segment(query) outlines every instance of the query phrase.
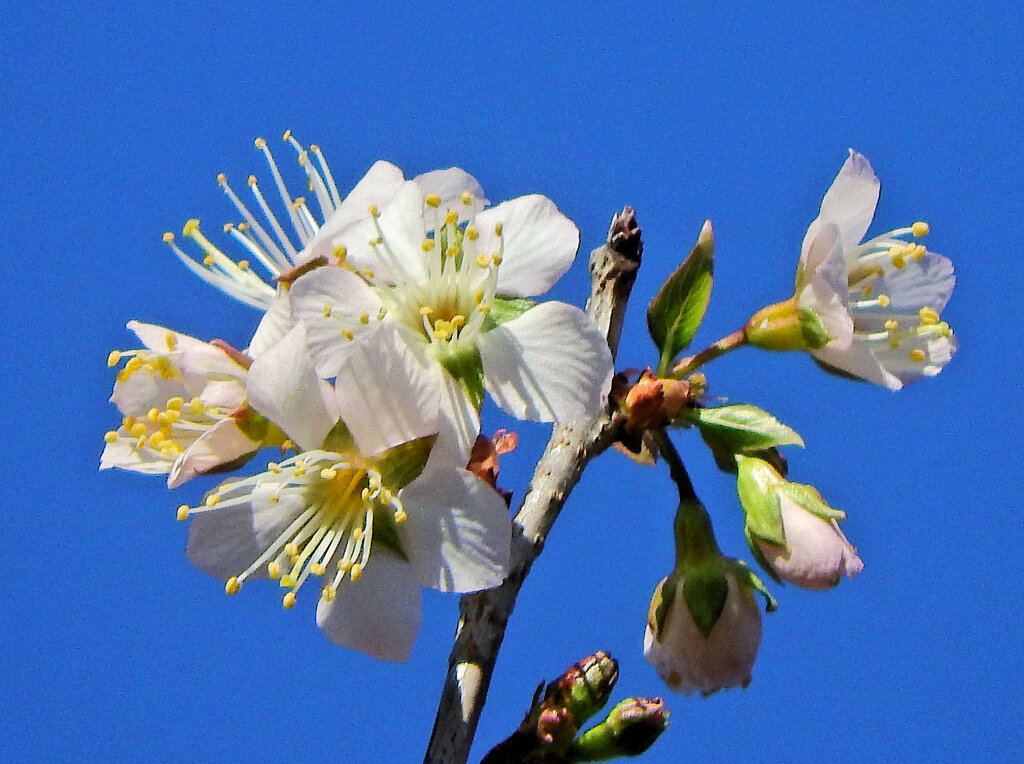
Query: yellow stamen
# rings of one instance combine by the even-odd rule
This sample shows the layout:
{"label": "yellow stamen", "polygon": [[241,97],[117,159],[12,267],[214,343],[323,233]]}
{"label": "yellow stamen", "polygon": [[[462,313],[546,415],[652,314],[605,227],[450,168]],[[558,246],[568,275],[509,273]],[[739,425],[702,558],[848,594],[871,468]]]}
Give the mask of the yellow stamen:
{"label": "yellow stamen", "polygon": [[176,513],[176,517],[177,521],[181,522],[186,520],[189,516],[190,510],[190,506],[182,504],[184,505],[179,506]]}
{"label": "yellow stamen", "polygon": [[282,605],[284,609],[291,609],[295,605],[296,599],[296,595],[294,591],[290,591],[284,595],[282,601]]}
{"label": "yellow stamen", "polygon": [[498,222],[495,226],[494,231],[496,236],[502,236],[503,232],[503,222]]}
{"label": "yellow stamen", "polygon": [[461,200],[464,205],[471,205],[473,202],[473,196],[467,191],[463,191],[460,197]]}
{"label": "yellow stamen", "polygon": [[925,306],[919,310],[918,316],[922,325],[937,325],[940,321],[940,317],[938,313],[929,307]]}
{"label": "yellow stamen", "polygon": [[426,239],[422,242],[421,246],[424,252],[429,252],[433,250],[435,246],[435,241],[432,239]]}
{"label": "yellow stamen", "polygon": [[445,220],[445,224],[452,225],[458,222],[458,213],[453,210],[449,210],[446,215]]}
{"label": "yellow stamen", "polygon": [[225,592],[229,595],[236,595],[240,590],[241,586],[241,582],[239,582],[238,578],[233,576],[228,579],[225,584]]}
{"label": "yellow stamen", "polygon": [[480,254],[476,257],[475,261],[478,267],[484,269],[488,268],[491,263],[491,258],[485,255]]}
{"label": "yellow stamen", "polygon": [[425,197],[424,201],[427,205],[433,208],[438,208],[441,203],[441,199],[439,195],[435,194],[430,194]]}
{"label": "yellow stamen", "polygon": [[374,218],[379,218],[381,214],[379,208],[375,205],[370,205],[368,209],[370,215]]}
{"label": "yellow stamen", "polygon": [[109,444],[116,442],[118,438],[118,433],[115,431],[107,431],[104,435],[104,441]]}
{"label": "yellow stamen", "polygon": [[917,221],[912,226],[912,231],[914,236],[920,238],[926,236],[930,231],[930,227],[928,223],[924,221]]}
{"label": "yellow stamen", "polygon": [[889,307],[891,301],[888,295],[881,294],[877,296],[877,301],[880,307],[885,308]]}
{"label": "yellow stamen", "polygon": [[908,358],[912,361],[917,363],[921,363],[926,359],[926,355],[925,351],[919,348],[916,348],[908,352]]}
{"label": "yellow stamen", "polygon": [[279,580],[283,572],[282,565],[277,561],[275,560],[268,563],[268,575],[273,580]]}
{"label": "yellow stamen", "polygon": [[162,237],[163,243],[170,243],[174,241],[174,234],[171,232],[165,232]]}
{"label": "yellow stamen", "polygon": [[117,365],[120,361],[121,357],[121,353],[117,350],[113,350],[108,354],[107,363],[107,367],[113,367]]}
{"label": "yellow stamen", "polygon": [[330,318],[333,310],[332,305],[328,304],[324,304],[322,311],[323,318]]}
{"label": "yellow stamen", "polygon": [[339,261],[344,260],[347,255],[347,248],[344,244],[340,244],[334,247],[333,252],[334,257],[338,259]]}

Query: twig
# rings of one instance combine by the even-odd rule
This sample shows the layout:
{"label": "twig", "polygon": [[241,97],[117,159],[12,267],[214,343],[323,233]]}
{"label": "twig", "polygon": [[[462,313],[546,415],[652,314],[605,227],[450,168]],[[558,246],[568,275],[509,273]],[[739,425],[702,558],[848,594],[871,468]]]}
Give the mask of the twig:
{"label": "twig", "polygon": [[[588,462],[617,441],[619,422],[608,411],[595,418],[579,420],[565,426],[555,426],[547,447],[536,467],[531,484],[514,519],[510,574],[499,588],[463,596],[460,602],[460,618],[430,742],[424,760],[424,764],[453,764],[467,760],[508,621],[525,578],[541,552],[550,529]],[[591,293],[585,310],[607,338],[614,359],[616,353],[626,307],[642,254],[641,232],[632,208],[626,207],[612,221],[606,243],[592,252],[590,257]]]}

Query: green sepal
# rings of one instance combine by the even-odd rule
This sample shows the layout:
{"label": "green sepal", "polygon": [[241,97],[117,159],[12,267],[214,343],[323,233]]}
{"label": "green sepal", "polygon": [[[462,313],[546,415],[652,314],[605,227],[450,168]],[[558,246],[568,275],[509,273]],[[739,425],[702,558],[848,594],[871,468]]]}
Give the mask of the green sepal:
{"label": "green sepal", "polygon": [[493,328],[520,316],[536,305],[537,301],[527,298],[511,298],[495,297],[491,303],[491,308],[485,321],[485,330]]}
{"label": "green sepal", "polygon": [[766,558],[760,546],[755,539],[749,527],[744,526],[744,535],[751,553],[760,567],[777,583],[782,586],[785,583],[774,570]]}
{"label": "green sepal", "polygon": [[786,482],[777,489],[784,493],[802,508],[814,515],[827,520],[846,520],[845,512],[833,508],[825,502],[820,493],[812,486],[804,484]]}
{"label": "green sepal", "polygon": [[405,562],[409,562],[409,558],[401,545],[393,512],[386,508],[378,506],[373,511],[373,533],[372,542],[375,552],[381,545]]}
{"label": "green sepal", "polygon": [[786,543],[781,514],[780,498],[777,492],[786,482],[767,462],[757,458],[737,455],[737,490],[740,502],[746,516],[746,528],[752,534],[770,543],[785,547]]}
{"label": "green sepal", "polygon": [[[269,445],[274,445],[273,441],[268,443],[268,434],[272,426],[278,433],[280,429],[272,425],[271,421],[250,407],[245,406],[240,413],[232,417],[237,427],[248,439],[260,444]],[[283,438],[279,442],[283,442]]]}
{"label": "green sepal", "polygon": [[400,490],[417,478],[423,470],[437,436],[433,434],[402,443],[383,452],[374,459],[374,467],[380,472],[383,485],[393,492]]}
{"label": "green sepal", "polygon": [[764,410],[749,404],[738,404],[711,408],[684,409],[681,419],[698,426],[706,441],[710,440],[727,448],[733,453],[748,454],[774,447],[789,445],[805,446],[804,441],[795,431]]}
{"label": "green sepal", "polygon": [[350,432],[344,422],[340,418],[324,439],[323,450],[345,455],[358,454],[358,449]]}
{"label": "green sepal", "polygon": [[683,596],[694,623],[707,639],[722,613],[729,594],[728,582],[723,572],[713,569],[690,574],[683,582]]}
{"label": "green sepal", "polygon": [[478,412],[483,404],[485,393],[483,375],[482,360],[478,350],[475,346],[471,351],[464,352],[454,356],[447,356],[441,359],[441,363],[456,381],[467,395]]}
{"label": "green sepal", "polygon": [[834,338],[829,335],[827,330],[820,318],[813,310],[806,308],[800,308],[798,315],[798,320],[801,331],[808,348],[813,349],[819,349],[825,346]]}
{"label": "green sepal", "polygon": [[658,376],[664,375],[677,355],[688,347],[701,323],[709,302],[713,281],[714,241],[711,221],[705,221],[696,244],[690,254],[664,283],[649,305],[647,319],[649,332],[660,353]]}
{"label": "green sepal", "polygon": [[655,636],[658,641],[662,640],[670,609],[676,600],[676,594],[679,583],[679,575],[674,572],[661,582],[655,592],[654,598],[656,603],[653,607],[654,615]]}
{"label": "green sepal", "polygon": [[732,560],[731,564],[738,581],[741,586],[745,584],[759,593],[765,598],[765,611],[769,613],[774,612],[778,607],[778,602],[771,594],[760,577],[755,574],[743,561],[737,560]]}

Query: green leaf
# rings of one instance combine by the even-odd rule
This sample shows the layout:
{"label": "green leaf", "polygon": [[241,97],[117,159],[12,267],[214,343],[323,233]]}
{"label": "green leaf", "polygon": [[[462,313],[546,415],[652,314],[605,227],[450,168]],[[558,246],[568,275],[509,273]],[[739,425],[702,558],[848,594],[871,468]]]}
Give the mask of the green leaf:
{"label": "green leaf", "polygon": [[771,466],[760,459],[741,456],[737,456],[738,469],[737,478],[737,492],[746,517],[746,529],[752,534],[766,541],[785,548],[786,544],[781,515],[780,501],[777,490],[785,482]]}
{"label": "green leaf", "polygon": [[677,355],[688,347],[703,319],[710,297],[713,279],[714,242],[711,221],[706,221],[691,253],[661,287],[648,308],[647,319],[649,332],[660,352],[659,375],[663,374]]}
{"label": "green leaf", "polygon": [[824,501],[817,489],[812,486],[804,484],[788,482],[779,488],[796,503],[808,512],[824,519],[844,520],[846,516],[845,512],[833,508]]}
{"label": "green leaf", "polygon": [[729,591],[728,580],[720,572],[708,575],[698,574],[683,581],[683,594],[687,606],[695,624],[705,636],[709,637],[723,610],[728,596]]}
{"label": "green leaf", "polygon": [[693,409],[685,411],[685,416],[698,426],[714,452],[716,444],[724,446],[734,453],[751,453],[782,445],[804,445],[802,438],[793,430],[764,410],[750,404],[738,404],[713,408]]}
{"label": "green leaf", "polygon": [[536,301],[528,298],[509,298],[495,297],[492,301],[487,323],[489,328],[493,328],[518,317],[536,305]]}
{"label": "green leaf", "polygon": [[382,482],[391,492],[396,492],[410,483],[422,472],[437,436],[435,434],[408,441],[400,444],[383,452],[374,459],[374,466],[380,471]]}

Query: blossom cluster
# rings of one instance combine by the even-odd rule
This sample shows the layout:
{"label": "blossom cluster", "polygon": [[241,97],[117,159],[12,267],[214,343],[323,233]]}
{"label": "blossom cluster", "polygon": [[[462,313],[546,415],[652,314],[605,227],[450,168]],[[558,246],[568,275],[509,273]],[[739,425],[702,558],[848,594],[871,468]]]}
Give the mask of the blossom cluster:
{"label": "blossom cluster", "polygon": [[556,423],[596,412],[611,381],[612,363],[606,340],[580,309],[560,302],[535,302],[572,265],[580,241],[577,227],[545,196],[527,195],[490,207],[477,180],[459,168],[432,171],[407,181],[399,167],[381,160],[343,197],[318,146],[304,147],[288,132],[311,197],[293,196],[266,141],[255,141],[268,164],[284,215],[278,214],[253,175],[246,181],[254,202],[246,204],[222,174],[217,180],[241,219],[223,226],[233,245],[219,247],[193,218],[183,228],[184,243],[168,232],[163,239],[189,270],[231,297],[263,312],[255,332],[241,351],[221,339],[208,342],[153,324],[129,322],[142,347],[112,352],[107,362],[118,370],[111,400],[123,415],[119,427],[106,433],[101,466],[167,476],[168,487],[177,488],[198,475],[235,470],[275,448],[263,471],[228,479],[198,502],[179,505],[178,520],[190,520],[186,555],[199,568],[223,580],[226,593],[235,595],[250,579],[273,579],[285,590],[281,602],[288,609],[311,587],[317,594],[316,622],[333,642],[387,660],[407,659],[420,624],[420,587],[465,593],[497,586],[507,575],[512,531],[506,503],[494,486],[466,467],[481,429],[479,412],[485,395],[516,418]]}

